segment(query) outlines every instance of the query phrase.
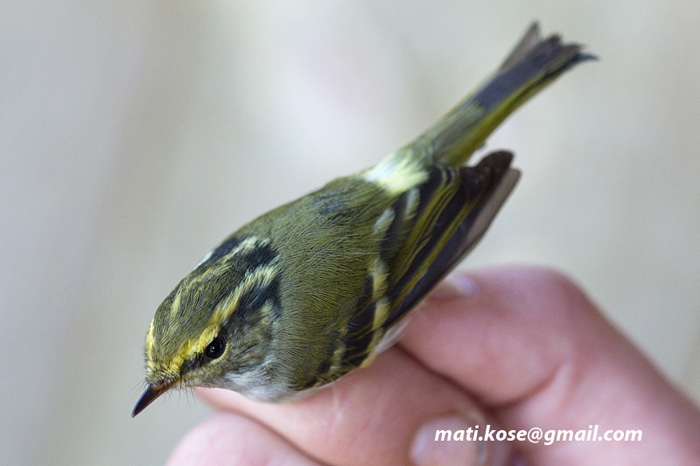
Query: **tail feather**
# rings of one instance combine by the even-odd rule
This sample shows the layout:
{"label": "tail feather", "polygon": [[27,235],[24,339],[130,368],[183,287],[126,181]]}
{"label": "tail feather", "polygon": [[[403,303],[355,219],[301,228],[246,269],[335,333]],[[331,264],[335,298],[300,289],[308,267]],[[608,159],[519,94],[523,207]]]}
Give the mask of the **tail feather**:
{"label": "tail feather", "polygon": [[473,152],[483,145],[486,139],[500,123],[521,105],[564,72],[578,63],[595,57],[581,51],[581,46],[577,44],[563,44],[558,34],[545,39],[541,38],[538,26],[535,22],[529,29],[511,53],[504,61],[493,77],[459,104],[440,121],[428,130],[409,146],[416,155],[424,158],[424,163],[443,163],[455,166],[462,166]]}

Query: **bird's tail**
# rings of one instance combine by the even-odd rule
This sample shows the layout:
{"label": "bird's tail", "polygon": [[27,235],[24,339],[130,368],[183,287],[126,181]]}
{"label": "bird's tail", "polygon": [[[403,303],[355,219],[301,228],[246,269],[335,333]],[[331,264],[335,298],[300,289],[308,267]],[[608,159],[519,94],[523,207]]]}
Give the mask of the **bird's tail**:
{"label": "bird's tail", "polygon": [[596,58],[593,55],[582,53],[580,44],[563,44],[558,34],[545,39],[541,38],[538,25],[534,23],[528,30],[511,54],[507,57],[496,73],[471,95],[467,97],[437,123],[426,131],[407,147],[416,156],[424,159],[424,163],[430,164],[438,162],[460,167],[480,147],[499,124],[521,105],[571,67],[583,61]]}

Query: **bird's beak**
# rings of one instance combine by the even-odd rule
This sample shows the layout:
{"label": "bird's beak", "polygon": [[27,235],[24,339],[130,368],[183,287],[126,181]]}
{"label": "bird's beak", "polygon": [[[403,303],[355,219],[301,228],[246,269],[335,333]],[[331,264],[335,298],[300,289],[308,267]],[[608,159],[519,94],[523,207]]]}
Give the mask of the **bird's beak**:
{"label": "bird's beak", "polygon": [[134,408],[132,414],[132,418],[136,416],[160,396],[170,389],[174,384],[174,382],[163,382],[165,381],[149,384]]}

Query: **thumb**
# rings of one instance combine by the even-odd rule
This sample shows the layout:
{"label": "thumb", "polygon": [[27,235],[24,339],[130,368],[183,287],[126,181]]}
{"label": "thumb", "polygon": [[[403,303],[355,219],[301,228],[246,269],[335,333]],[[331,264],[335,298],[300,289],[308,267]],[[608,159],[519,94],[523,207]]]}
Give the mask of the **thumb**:
{"label": "thumb", "polygon": [[[532,443],[524,442],[514,446],[527,454],[529,459],[539,464],[560,464],[562,460],[596,464],[615,462],[637,464],[653,462],[664,464],[688,464],[700,458],[696,435],[700,428],[700,412],[652,366],[649,361],[604,318],[576,285],[558,273],[543,269],[514,267],[489,270],[469,275],[456,274],[423,306],[416,310],[401,342],[402,346],[430,369],[452,380],[485,404],[505,429],[540,428],[544,432],[567,431],[591,431],[597,426],[596,438],[586,442],[569,441]],[[605,441],[605,432],[641,431],[641,441]]]}

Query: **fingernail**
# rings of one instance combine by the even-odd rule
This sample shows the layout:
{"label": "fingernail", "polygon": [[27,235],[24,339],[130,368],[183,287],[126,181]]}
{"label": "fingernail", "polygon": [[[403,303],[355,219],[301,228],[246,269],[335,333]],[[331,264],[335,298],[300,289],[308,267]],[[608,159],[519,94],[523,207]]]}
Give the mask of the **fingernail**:
{"label": "fingernail", "polygon": [[429,295],[427,299],[434,300],[449,300],[462,297],[472,296],[477,295],[478,287],[475,281],[466,275],[459,273],[453,273],[445,278]]}
{"label": "fingernail", "polygon": [[480,465],[485,455],[483,443],[477,439],[476,427],[477,423],[466,417],[454,415],[433,419],[423,424],[418,430],[413,440],[410,453],[411,460],[417,466],[466,465]]}

